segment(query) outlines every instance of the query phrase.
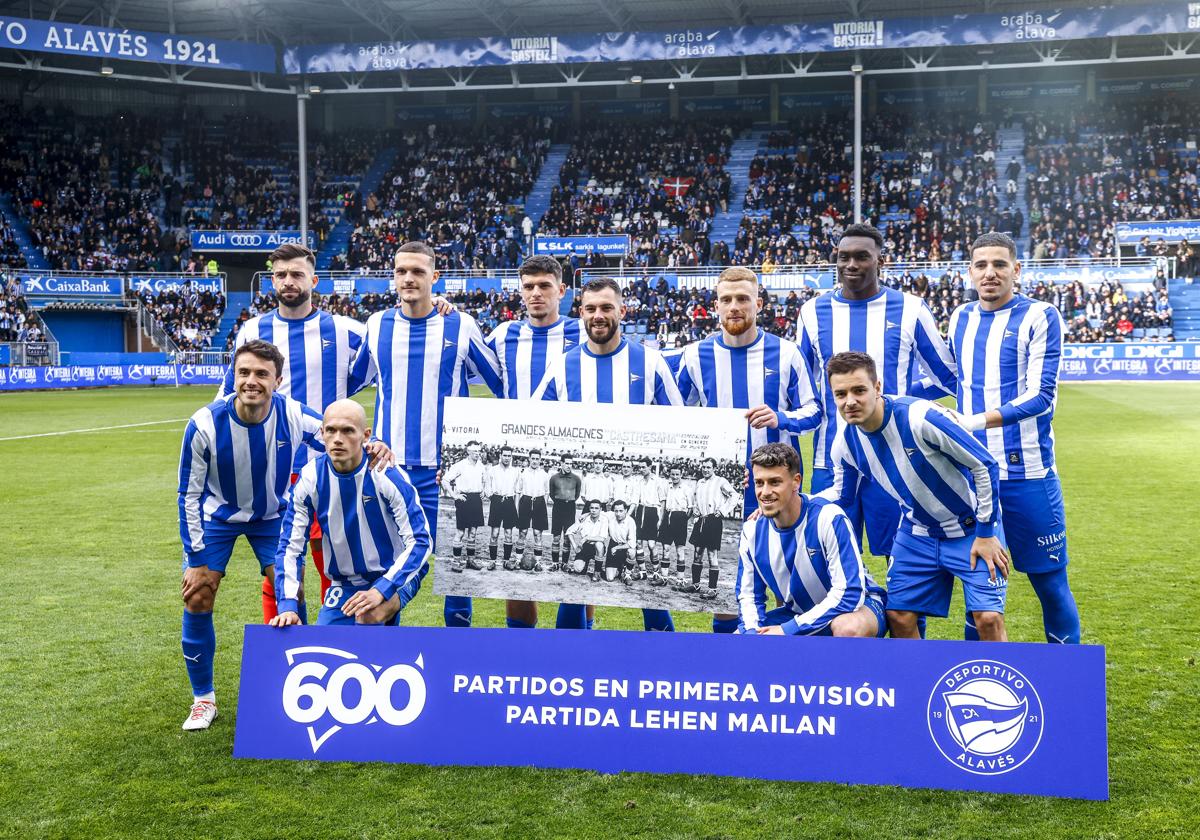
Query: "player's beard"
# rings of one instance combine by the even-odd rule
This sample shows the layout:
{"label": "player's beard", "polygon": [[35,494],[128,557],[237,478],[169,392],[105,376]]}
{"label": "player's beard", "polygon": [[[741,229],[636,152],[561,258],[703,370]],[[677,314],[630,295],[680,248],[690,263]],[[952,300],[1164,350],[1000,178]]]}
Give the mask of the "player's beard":
{"label": "player's beard", "polygon": [[588,320],[586,324],[587,333],[589,338],[598,345],[604,345],[613,339],[619,328],[619,322],[612,320],[606,320],[600,325],[593,321]]}
{"label": "player's beard", "polygon": [[290,308],[297,308],[307,303],[311,298],[311,290],[307,289],[302,289],[293,295],[286,296],[281,293],[277,293],[277,299],[284,305]]}
{"label": "player's beard", "polygon": [[723,330],[732,336],[738,336],[750,330],[754,325],[754,319],[744,315],[740,321],[731,323],[728,319],[722,318],[721,325]]}

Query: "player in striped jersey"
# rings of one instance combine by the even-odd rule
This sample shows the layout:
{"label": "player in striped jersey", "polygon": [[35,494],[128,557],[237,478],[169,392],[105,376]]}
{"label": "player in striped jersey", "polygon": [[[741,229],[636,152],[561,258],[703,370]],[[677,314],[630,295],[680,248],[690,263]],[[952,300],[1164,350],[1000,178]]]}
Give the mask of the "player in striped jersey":
{"label": "player in striped jersey", "polygon": [[541,381],[549,363],[567,351],[579,345],[583,339],[582,328],[578,319],[560,316],[560,306],[565,290],[562,279],[562,267],[555,258],[543,255],[528,257],[518,269],[520,293],[525,310],[526,318],[516,321],[507,321],[497,325],[487,337],[487,343],[498,359],[503,385],[503,397],[510,399],[529,399]]}
{"label": "player in striped jersey", "polygon": [[[682,405],[676,384],[660,353],[641,344],[631,345],[621,334],[621,324],[625,311],[620,287],[608,277],[590,281],[581,292],[580,314],[587,334],[587,341],[566,353],[549,366],[544,379],[535,392],[535,399],[614,404]],[[642,610],[646,630],[675,630],[670,614],[662,610]]]}
{"label": "player in striped jersey", "polygon": [[[846,351],[866,352],[875,360],[885,395],[933,397],[940,394],[930,383],[913,379],[923,371],[949,396],[956,387],[954,363],[928,308],[918,297],[880,286],[878,279],[882,236],[870,225],[855,224],[847,227],[836,248],[836,267],[840,291],[816,297],[802,305],[797,329],[798,343],[812,375],[817,398],[822,406],[823,420],[814,433],[814,458],[811,491],[815,494],[828,487],[832,479],[830,451],[845,422],[840,419],[825,373],[825,366],[835,354]],[[900,517],[899,507],[874,485],[867,485],[862,496],[845,508],[859,536],[865,523],[871,552],[877,555],[889,555]]]}
{"label": "player in striped jersey", "polygon": [[[577,319],[561,316],[560,309],[566,290],[562,277],[562,266],[554,257],[534,255],[524,260],[518,270],[519,290],[525,312],[525,319],[501,323],[487,336],[487,343],[497,356],[505,397],[509,399],[531,399],[549,364],[568,350],[578,346],[583,339],[582,325]],[[537,601],[506,600],[506,626],[513,628],[536,628],[538,617]],[[589,625],[591,619],[574,604],[559,609],[555,627],[562,629],[582,628]],[[531,503],[531,516],[536,515],[536,504]],[[574,505],[572,501],[570,521],[574,522]],[[561,544],[563,530],[554,537]],[[560,518],[566,507],[560,504]]]}
{"label": "player in striped jersey", "polygon": [[[310,409],[276,392],[284,361],[275,345],[255,339],[240,346],[233,356],[234,393],[195,412],[186,427],[181,451],[178,492],[180,534],[183,547],[182,601],[182,649],[195,700],[183,729],[206,729],[216,716],[213,665],[216,644],[212,612],[217,592],[238,536],[247,537],[265,575],[272,570],[291,469],[298,450],[306,445],[321,451],[321,417]],[[387,458],[386,448],[377,442],[372,445],[374,457]]]}
{"label": "player in striped jersey", "polygon": [[[334,401],[348,397],[361,389],[362,383],[351,379],[350,371],[362,348],[367,328],[357,320],[315,309],[311,296],[318,281],[315,271],[315,255],[310,249],[297,243],[280,245],[268,258],[278,305],[276,309],[251,318],[243,324],[235,340],[235,349],[252,340],[266,340],[279,348],[284,360],[284,369],[278,391],[320,414]],[[321,550],[322,543],[319,525],[314,521],[311,534],[313,559],[320,576],[322,598],[328,586]],[[264,621],[269,621],[277,613],[273,581],[264,579],[262,598]],[[234,386],[234,373],[231,365],[219,390],[218,399],[230,395]],[[308,458],[306,450],[301,450],[293,472],[293,479]]]}
{"label": "player in striped jersey", "polygon": [[[802,465],[795,447],[780,443],[769,443],[757,448],[751,456],[754,488],[762,515],[744,524],[739,549],[739,565],[735,593],[740,608],[739,632],[765,634],[883,637],[886,631],[886,593],[874,581],[863,564],[850,521],[839,507],[826,499],[802,494]],[[782,604],[769,612],[766,607],[768,591]]]}
{"label": "player in striped jersey", "polygon": [[[374,417],[375,433],[390,446],[418,493],[432,535],[436,535],[438,488],[436,477],[440,460],[444,399],[448,396],[468,396],[468,373],[475,373],[497,396],[501,391],[498,363],[494,354],[485,344],[475,321],[467,314],[455,312],[443,316],[434,306],[431,290],[439,274],[433,249],[421,241],[402,244],[394,256],[394,282],[400,302],[398,308],[372,314],[367,323],[366,352],[359,355],[352,375],[365,384],[378,378]],[[447,626],[471,626],[471,598],[447,596],[443,615]]]}
{"label": "player in striped jersey", "polygon": [[[716,283],[716,309],[720,323],[720,332],[688,347],[683,351],[676,377],[685,403],[710,407],[746,409],[751,428],[747,437],[747,465],[751,451],[764,443],[782,441],[799,449],[799,432],[811,430],[821,422],[821,411],[814,395],[811,374],[795,344],[758,328],[757,317],[761,306],[757,276],[747,268],[731,267],[721,272]],[[731,633],[737,630],[737,615],[714,614],[712,632]],[[757,506],[752,487],[744,488],[743,514],[748,516]],[[693,577],[698,575],[694,564]]]}
{"label": "player in striped jersey", "polygon": [[331,582],[317,620],[318,625],[397,624],[401,610],[413,599],[429,567],[430,534],[416,492],[402,471],[394,467],[374,474],[368,469],[364,445],[371,434],[361,405],[351,400],[338,400],[326,409],[321,432],[327,453],[306,465],[294,486],[280,532],[276,554],[275,584],[280,608],[271,625],[281,627],[300,623],[299,607],[303,583],[303,560],[312,519],[320,520]]}
{"label": "player in striped jersey", "polygon": [[917,615],[947,616],[955,576],[963,581],[967,610],[973,614],[981,639],[1006,641],[1004,614],[1009,559],[995,535],[999,516],[996,497],[999,470],[992,455],[940,405],[920,398],[883,396],[871,355],[847,351],[831,358],[825,371],[844,426],[830,454],[834,483],[819,495],[843,505],[853,502],[865,480],[875,484],[895,499],[904,513],[888,569],[888,624],[893,638],[917,638]]}
{"label": "player in striped jersey", "polygon": [[[1056,404],[1063,335],[1062,317],[1054,306],[1013,292],[1021,270],[1013,240],[1003,233],[986,233],[973,242],[969,272],[980,299],[957,308],[950,319],[950,346],[959,367],[958,407],[966,425],[995,457],[999,465],[999,501],[1004,514],[1003,533],[1016,570],[1026,573],[1041,603],[1046,640],[1058,643],[1080,643],[1079,611],[1067,579],[1068,554],[1062,488],[1055,466],[1052,421]],[[965,637],[978,637],[968,617]]]}

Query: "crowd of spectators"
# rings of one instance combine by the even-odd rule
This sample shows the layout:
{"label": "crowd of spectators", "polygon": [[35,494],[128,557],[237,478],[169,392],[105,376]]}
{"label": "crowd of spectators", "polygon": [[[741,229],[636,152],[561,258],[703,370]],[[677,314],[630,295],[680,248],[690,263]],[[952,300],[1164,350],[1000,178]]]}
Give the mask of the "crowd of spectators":
{"label": "crowd of spectators", "polygon": [[597,124],[578,130],[541,223],[541,232],[553,235],[630,234],[633,263],[643,267],[727,264],[730,256],[725,243],[711,243],[709,236],[713,215],[729,206],[731,178],[724,166],[743,123],[711,120],[690,122],[668,121],[633,124]]}
{"label": "crowd of spectators", "polygon": [[102,118],[84,118],[38,106],[25,112],[16,104],[0,105],[0,190],[10,193],[15,208],[28,225],[33,244],[41,250],[52,269],[89,271],[158,269],[162,231],[156,213],[161,197],[162,172],[158,120],[125,112]]}
{"label": "crowd of spectators", "polygon": [[345,255],[335,258],[334,268],[365,269],[389,268],[396,245],[406,240],[422,238],[442,254],[442,268],[512,268],[520,263],[523,246],[523,200],[532,188],[550,145],[550,130],[542,121],[532,119],[499,127],[492,126],[479,130],[431,124],[425,132],[409,131],[397,139],[398,155],[378,190],[366,198]]}
{"label": "crowd of spectators", "polygon": [[[863,215],[883,232],[888,253],[896,260],[961,259],[969,242],[983,231],[1000,230],[1018,236],[1025,222],[1015,202],[1016,191],[1000,187],[995,165],[997,143],[994,127],[971,115],[948,115],[932,122],[912,114],[879,114],[865,125]],[[829,114],[801,119],[771,133],[750,167],[750,182],[745,195],[745,212],[731,257],[735,264],[801,264],[825,261],[852,210],[852,124],[847,115]]]}
{"label": "crowd of spectators", "polygon": [[1030,207],[1031,247],[1034,258],[1105,257],[1116,256],[1115,222],[1126,221],[1189,219],[1200,215],[1200,191],[1197,187],[1197,153],[1193,131],[1200,114],[1200,103],[1179,97],[1166,97],[1130,103],[1089,104],[1085,107],[1031,115],[1025,121],[1026,144],[1027,196]]}
{"label": "crowd of spectators", "polygon": [[7,217],[0,212],[0,264],[12,268],[27,268],[28,262],[18,243],[14,227]]}
{"label": "crowd of spectators", "polygon": [[46,340],[39,316],[28,305],[18,286],[19,281],[13,278],[0,282],[0,342],[38,342]]}
{"label": "crowd of spectators", "polygon": [[213,335],[223,315],[226,301],[223,293],[199,289],[186,282],[177,289],[158,292],[144,291],[136,295],[139,302],[157,319],[164,330],[181,350],[208,350],[213,342]]}

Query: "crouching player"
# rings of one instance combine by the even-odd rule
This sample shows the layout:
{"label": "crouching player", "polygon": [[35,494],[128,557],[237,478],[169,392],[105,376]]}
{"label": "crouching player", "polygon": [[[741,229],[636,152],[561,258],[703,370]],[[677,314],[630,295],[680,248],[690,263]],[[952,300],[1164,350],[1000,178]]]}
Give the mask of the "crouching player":
{"label": "crouching player", "polygon": [[[745,633],[861,637],[883,637],[886,631],[886,592],[876,584],[864,566],[849,518],[837,505],[822,498],[801,494],[802,466],[796,449],[784,443],[768,443],[757,448],[751,456],[754,490],[761,516],[745,523],[741,537],[735,594],[739,605],[739,632]],[[770,611],[765,608],[768,592],[783,605]]]}
{"label": "crouching player", "polygon": [[416,490],[402,471],[394,467],[376,473],[369,470],[364,445],[370,434],[362,406],[351,400],[338,400],[327,408],[321,429],[327,453],[304,466],[292,492],[279,537],[275,566],[278,614],[269,624],[278,627],[300,624],[304,559],[313,518],[320,523],[327,574],[331,582],[318,617],[318,625],[398,624],[400,611],[414,598],[429,567],[431,539]]}

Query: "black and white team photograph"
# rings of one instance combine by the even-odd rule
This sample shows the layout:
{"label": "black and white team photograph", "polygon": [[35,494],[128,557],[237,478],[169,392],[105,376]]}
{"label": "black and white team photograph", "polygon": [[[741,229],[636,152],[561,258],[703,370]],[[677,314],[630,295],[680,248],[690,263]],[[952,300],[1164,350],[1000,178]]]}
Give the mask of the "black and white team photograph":
{"label": "black and white team photograph", "polygon": [[601,421],[594,405],[551,402],[540,404],[535,423],[519,403],[498,401],[482,413],[468,397],[446,399],[436,541],[452,550],[441,555],[434,583],[437,594],[736,614],[734,589],[747,474],[744,465],[747,429],[742,411],[717,409],[700,413],[676,406],[605,405]]}

